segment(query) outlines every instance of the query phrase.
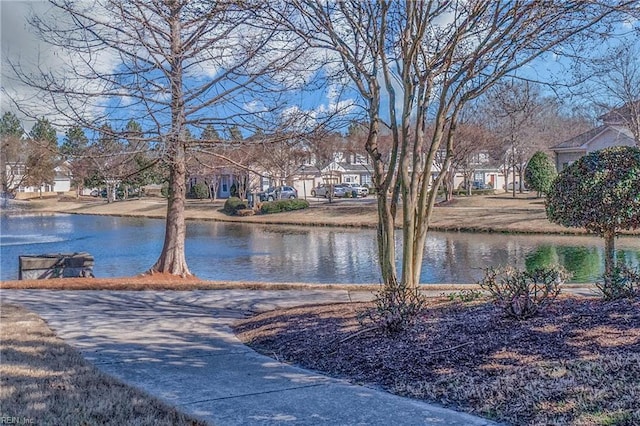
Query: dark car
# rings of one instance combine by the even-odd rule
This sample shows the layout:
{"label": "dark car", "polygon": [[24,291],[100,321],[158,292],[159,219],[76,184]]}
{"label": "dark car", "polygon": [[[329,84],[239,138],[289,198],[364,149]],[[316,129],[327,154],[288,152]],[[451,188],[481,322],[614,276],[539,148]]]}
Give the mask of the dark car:
{"label": "dark car", "polygon": [[272,201],[278,199],[294,199],[298,197],[297,190],[290,186],[280,186],[276,187],[271,187],[264,191],[257,194],[260,200],[261,201]]}
{"label": "dark car", "polygon": [[472,187],[472,189],[477,190],[487,189],[491,189],[490,185],[487,184],[482,181],[474,181]]}
{"label": "dark car", "polygon": [[[482,181],[477,180],[477,181],[472,182],[471,187],[472,190],[492,189],[491,185],[487,184]],[[460,184],[459,189],[467,189],[465,182],[464,182]]]}

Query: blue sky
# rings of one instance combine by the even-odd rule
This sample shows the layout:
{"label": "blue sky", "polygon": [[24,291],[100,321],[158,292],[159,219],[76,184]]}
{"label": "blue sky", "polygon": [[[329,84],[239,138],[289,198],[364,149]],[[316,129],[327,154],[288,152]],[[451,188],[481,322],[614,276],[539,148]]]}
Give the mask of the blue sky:
{"label": "blue sky", "polygon": [[[2,83],[3,93],[1,107],[3,111],[12,110],[22,118],[27,129],[32,125],[33,121],[28,119],[11,104],[5,93],[17,98],[32,99],[37,95],[33,90],[12,79],[7,59],[21,63],[28,72],[30,68],[36,71],[38,66],[55,70],[60,69],[73,60],[63,51],[49,47],[43,47],[30,29],[25,19],[31,10],[54,19],[45,1],[8,1],[2,0],[0,4],[2,59]],[[306,112],[306,120],[312,120],[336,109],[342,107],[356,114],[361,111],[355,108],[348,108],[353,102],[356,93],[348,88],[344,90],[338,85],[320,85],[316,86],[307,86],[306,90],[285,94],[280,100],[283,104],[284,114]],[[570,75],[571,62],[553,53],[548,53],[533,63],[518,71],[518,75],[536,80],[548,81],[553,80],[562,81]],[[234,98],[236,106],[224,105],[211,110],[210,116],[219,117],[226,121],[226,116],[237,111],[238,106],[250,110],[260,110],[266,103],[264,95],[241,94]],[[30,113],[39,116],[48,116],[54,121],[64,123],[63,119],[53,112],[49,102],[36,102]],[[118,58],[110,54],[102,54],[97,65],[105,70],[116,70],[120,64]],[[140,115],[135,113],[133,104],[129,104],[129,113],[124,115],[121,111],[111,117],[120,117],[123,122],[115,127],[123,127],[128,119],[133,117],[140,119]],[[104,101],[105,106],[125,105],[130,101],[125,96]],[[622,33],[638,27],[638,22],[620,23],[617,31]],[[201,76],[196,76],[195,81],[201,81],[216,74],[214,70],[204,68]],[[604,49],[604,45],[592,46],[591,52],[596,53]],[[223,132],[225,125],[218,125],[218,130]],[[199,130],[194,129],[195,136],[199,136]],[[302,68],[297,72],[304,73]],[[226,86],[221,85],[219,91]],[[252,132],[248,129],[245,134]]]}

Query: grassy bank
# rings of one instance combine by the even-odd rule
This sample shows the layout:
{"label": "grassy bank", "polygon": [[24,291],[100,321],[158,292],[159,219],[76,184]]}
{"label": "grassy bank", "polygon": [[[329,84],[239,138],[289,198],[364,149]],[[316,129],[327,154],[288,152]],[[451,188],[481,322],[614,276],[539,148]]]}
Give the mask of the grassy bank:
{"label": "grassy bank", "polygon": [[[455,198],[453,202],[435,207],[431,228],[433,230],[517,233],[583,234],[584,230],[566,228],[551,224],[546,218],[543,199],[535,198],[528,194],[520,195],[515,199],[507,194]],[[191,220],[206,220],[230,222],[314,226],[362,227],[376,227],[376,198],[370,197],[365,199],[338,199],[331,203],[323,199],[310,199],[310,208],[283,214],[261,215],[246,217],[238,217],[228,216],[222,212],[223,201],[199,200],[187,200],[186,217]],[[114,202],[109,204],[102,200],[89,197],[84,197],[79,200],[71,199],[34,199],[26,203],[31,211],[161,218],[166,216],[166,204],[162,198],[150,198]]]}

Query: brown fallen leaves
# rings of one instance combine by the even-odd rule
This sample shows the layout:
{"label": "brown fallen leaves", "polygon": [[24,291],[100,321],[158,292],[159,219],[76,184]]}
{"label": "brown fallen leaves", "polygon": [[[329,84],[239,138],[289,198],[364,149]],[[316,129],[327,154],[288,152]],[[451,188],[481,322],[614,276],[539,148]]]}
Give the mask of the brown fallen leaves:
{"label": "brown fallen leaves", "polygon": [[540,316],[524,321],[509,320],[488,302],[459,303],[442,300],[432,301],[413,328],[401,334],[388,336],[375,331],[361,332],[368,324],[359,325],[358,314],[366,306],[353,304],[307,307],[265,313],[243,321],[237,325],[236,331],[242,340],[263,353],[360,384],[380,386],[391,392],[433,402],[512,424],[522,425],[559,424],[591,425],[598,424],[639,425],[640,419],[640,299],[605,303],[599,300],[566,297],[557,300]]}

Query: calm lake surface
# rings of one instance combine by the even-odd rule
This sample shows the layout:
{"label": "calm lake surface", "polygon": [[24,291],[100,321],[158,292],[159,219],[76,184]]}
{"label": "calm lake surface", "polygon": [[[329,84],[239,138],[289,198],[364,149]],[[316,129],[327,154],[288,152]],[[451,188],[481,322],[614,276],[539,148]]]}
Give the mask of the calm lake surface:
{"label": "calm lake surface", "polygon": [[[202,279],[215,280],[239,280],[273,282],[345,283],[380,283],[377,265],[377,251],[374,230],[257,225],[188,221],[187,227],[186,255],[191,271]],[[155,262],[161,250],[164,232],[164,220],[82,215],[20,214],[1,214],[0,219],[0,279],[5,280],[18,279],[18,255],[87,251],[95,257],[94,273],[98,277],[131,276],[145,271]],[[433,233],[428,237],[421,282],[426,283],[474,283],[481,278],[485,267],[510,264],[526,268],[560,263],[573,273],[575,282],[594,281],[603,271],[603,241],[596,237],[445,233]],[[619,255],[635,266],[640,265],[640,237],[624,237],[617,240]]]}

